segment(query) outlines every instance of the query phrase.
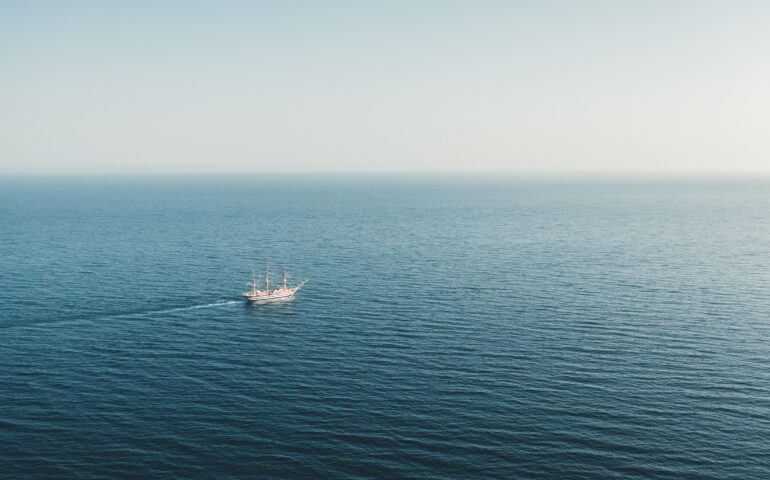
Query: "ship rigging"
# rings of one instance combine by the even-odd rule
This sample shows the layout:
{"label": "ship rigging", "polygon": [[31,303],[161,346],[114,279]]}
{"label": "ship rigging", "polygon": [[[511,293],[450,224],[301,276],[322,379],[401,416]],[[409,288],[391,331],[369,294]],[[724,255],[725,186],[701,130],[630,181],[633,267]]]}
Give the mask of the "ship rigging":
{"label": "ship rigging", "polygon": [[248,301],[253,302],[267,301],[290,298],[308,281],[306,280],[294,287],[287,287],[287,281],[288,277],[285,264],[283,267],[283,277],[282,285],[278,285],[272,289],[270,288],[269,273],[269,265],[266,263],[265,270],[264,290],[258,290],[255,273],[252,271],[252,281],[246,284],[252,287],[251,291],[245,292],[243,295]]}

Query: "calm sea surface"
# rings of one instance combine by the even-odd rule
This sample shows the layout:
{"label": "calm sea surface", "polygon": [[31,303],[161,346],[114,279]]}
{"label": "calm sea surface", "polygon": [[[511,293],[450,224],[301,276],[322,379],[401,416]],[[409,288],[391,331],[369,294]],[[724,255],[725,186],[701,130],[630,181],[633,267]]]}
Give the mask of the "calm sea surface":
{"label": "calm sea surface", "polygon": [[[198,478],[363,479],[367,478],[770,479],[770,181],[585,181],[304,179],[0,180],[0,478]],[[277,275],[285,261],[294,282],[310,279],[294,301],[252,307],[240,299],[253,270],[260,274],[268,260]]]}

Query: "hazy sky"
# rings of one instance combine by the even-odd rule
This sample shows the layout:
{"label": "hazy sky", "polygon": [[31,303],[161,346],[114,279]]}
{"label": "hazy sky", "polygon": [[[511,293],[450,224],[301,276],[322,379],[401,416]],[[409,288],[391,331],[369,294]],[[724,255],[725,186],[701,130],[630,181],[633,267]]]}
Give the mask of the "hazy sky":
{"label": "hazy sky", "polygon": [[403,1],[145,2],[7,1],[0,2],[0,173],[170,173],[438,171],[584,172],[599,171],[770,171],[770,1]]}

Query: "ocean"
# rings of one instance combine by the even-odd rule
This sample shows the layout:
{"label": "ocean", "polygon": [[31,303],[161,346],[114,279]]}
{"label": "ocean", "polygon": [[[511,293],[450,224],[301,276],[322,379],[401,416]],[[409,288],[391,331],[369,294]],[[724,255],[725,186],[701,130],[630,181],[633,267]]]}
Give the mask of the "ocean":
{"label": "ocean", "polygon": [[[225,178],[3,178],[0,182],[0,479],[198,478],[203,479],[397,479],[770,479],[770,179],[651,179],[282,177]],[[285,262],[293,284],[308,279],[293,301],[251,306],[241,299],[253,271],[261,275],[268,261],[277,281]]]}

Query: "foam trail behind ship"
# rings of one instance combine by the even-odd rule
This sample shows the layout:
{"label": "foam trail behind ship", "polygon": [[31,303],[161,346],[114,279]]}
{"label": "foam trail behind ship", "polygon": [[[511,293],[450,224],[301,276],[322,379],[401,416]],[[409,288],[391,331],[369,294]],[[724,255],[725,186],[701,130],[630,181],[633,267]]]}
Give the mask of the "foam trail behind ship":
{"label": "foam trail behind ship", "polygon": [[26,327],[32,328],[55,323],[66,323],[95,322],[104,321],[112,319],[138,319],[150,317],[157,315],[176,313],[194,310],[216,308],[239,303],[243,303],[238,300],[229,300],[205,304],[146,311],[108,315],[96,315],[92,317],[66,318],[43,320],[31,323],[23,324],[12,324],[0,327],[1,328]]}

